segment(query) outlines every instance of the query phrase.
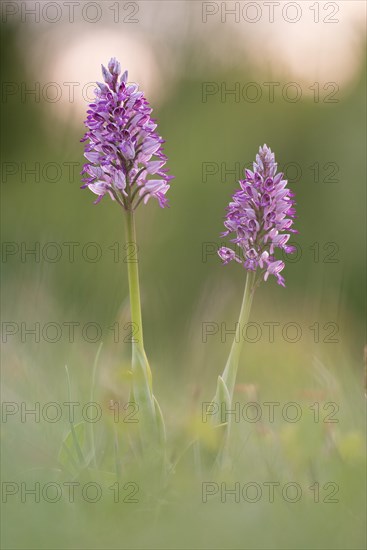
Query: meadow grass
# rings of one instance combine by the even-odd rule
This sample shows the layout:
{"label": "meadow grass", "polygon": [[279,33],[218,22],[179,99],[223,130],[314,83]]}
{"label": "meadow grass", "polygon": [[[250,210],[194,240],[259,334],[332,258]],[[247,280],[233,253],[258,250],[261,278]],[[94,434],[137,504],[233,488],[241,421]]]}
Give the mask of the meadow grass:
{"label": "meadow grass", "polygon": [[[364,403],[363,366],[345,344],[316,344],[304,339],[293,344],[280,340],[244,345],[232,406],[241,411],[233,415],[229,447],[230,462],[223,469],[216,466],[215,459],[221,437],[220,428],[215,428],[206,414],[215,386],[215,376],[223,366],[219,360],[228,350],[230,344],[214,340],[209,346],[193,342],[186,357],[175,357],[177,370],[170,375],[167,367],[152,362],[156,390],[167,422],[167,460],[164,472],[154,456],[141,451],[138,432],[139,413],[128,406],[130,381],[129,349],[107,340],[104,344],[48,344],[7,346],[3,376],[3,403],[18,404],[20,413],[8,414],[3,424],[2,443],[2,471],[7,493],[3,497],[3,544],[5,548],[287,548],[364,548],[365,414]],[[95,422],[85,421],[85,415],[95,416],[95,409],[83,410],[84,404],[96,402],[103,415]],[[29,410],[40,403],[40,418],[25,414],[22,423],[22,402]],[[67,402],[79,403],[71,424]],[[56,410],[49,403],[58,404],[63,413],[60,420],[51,422]],[[41,485],[39,503],[30,492],[37,482]],[[269,402],[275,403],[274,418],[269,417]],[[67,371],[58,358],[69,356]],[[252,403],[261,408],[261,419],[254,422],[258,411]],[[74,483],[74,498],[70,497],[70,483]],[[189,359],[195,369],[187,368]],[[54,503],[59,490],[62,496]],[[275,490],[270,498],[270,486]]]}

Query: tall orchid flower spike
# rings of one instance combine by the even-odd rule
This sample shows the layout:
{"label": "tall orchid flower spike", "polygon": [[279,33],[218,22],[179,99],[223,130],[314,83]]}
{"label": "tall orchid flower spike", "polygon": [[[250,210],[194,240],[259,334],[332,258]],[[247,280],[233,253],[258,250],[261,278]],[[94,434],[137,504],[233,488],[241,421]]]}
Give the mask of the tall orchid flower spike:
{"label": "tall orchid flower spike", "polygon": [[84,184],[81,188],[89,188],[97,197],[96,204],[107,194],[127,211],[133,211],[142,201],[145,203],[151,198],[157,199],[161,207],[167,206],[168,202],[165,196],[170,186],[169,182],[173,177],[168,175],[164,167],[167,160],[162,147],[164,140],[155,132],[157,125],[151,117],[152,109],[137,85],[127,83],[128,74],[126,70],[120,77],[121,70],[120,63],[113,57],[108,64],[108,69],[102,66],[104,83],[97,83],[98,87],[95,91],[95,100],[89,106],[85,123],[88,130],[81,141],[85,143],[85,156],[88,162],[84,166],[82,172]]}
{"label": "tall orchid flower spike", "polygon": [[223,419],[219,409],[225,406],[230,407],[232,400],[241,349],[241,330],[248,321],[255,289],[262,280],[267,281],[270,276],[274,276],[278,284],[284,287],[286,282],[281,274],[285,266],[284,262],[275,258],[275,249],[281,249],[288,253],[295,251],[294,247],[287,244],[291,233],[298,233],[292,228],[294,218],[296,217],[294,197],[281,173],[277,173],[277,164],[270,148],[266,145],[260,147],[252,170],[245,170],[245,178],[239,181],[240,189],[235,192],[228,207],[224,223],[226,230],[220,235],[224,237],[232,235],[230,242],[234,244],[236,249],[221,247],[218,253],[224,264],[234,261],[240,264],[247,272],[247,276],[244,295],[236,333],[223,374],[218,380],[217,389],[213,405],[213,413],[216,409],[215,420],[217,424],[221,424]]}
{"label": "tall orchid flower spike", "polygon": [[[106,68],[102,65],[103,83],[97,82],[94,102],[88,106],[86,123],[87,131],[81,141],[85,143],[85,156],[88,162],[83,167],[83,188],[89,188],[97,197],[96,204],[106,195],[118,204],[124,212],[127,243],[136,243],[134,212],[141,203],[146,204],[150,198],[156,199],[162,208],[168,205],[166,194],[170,187],[169,183],[172,178],[164,167],[167,159],[163,151],[163,140],[156,131],[157,125],[151,117],[152,111],[147,100],[136,84],[128,84],[128,75],[126,71],[121,74],[121,65],[116,59],[112,58]],[[152,390],[152,379],[151,372],[144,349],[138,267],[138,261],[135,256],[135,260],[128,263],[128,274],[130,297],[131,320],[137,329],[132,346],[132,395],[139,408],[143,442],[152,438],[152,434],[157,433],[161,440],[164,438],[164,427],[161,412]]]}

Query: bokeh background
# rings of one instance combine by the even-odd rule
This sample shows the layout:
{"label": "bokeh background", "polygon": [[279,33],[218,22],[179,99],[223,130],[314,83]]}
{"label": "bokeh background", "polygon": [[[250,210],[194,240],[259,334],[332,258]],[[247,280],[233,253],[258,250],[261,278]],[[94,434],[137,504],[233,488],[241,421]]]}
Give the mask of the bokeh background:
{"label": "bokeh background", "polygon": [[[122,211],[106,197],[98,206],[89,190],[81,190],[79,173],[83,164],[83,120],[94,90],[90,83],[101,79],[100,66],[114,56],[129,70],[129,81],[138,82],[153,107],[165,145],[170,171],[175,177],[169,195],[170,209],[161,210],[156,203],[138,208],[137,225],[145,343],[154,374],[155,391],[166,415],[173,456],[183,439],[198,430],[195,415],[203,399],[211,398],[232,340],[220,327],[232,329],[237,318],[246,275],[237,265],[222,266],[214,250],[220,245],[224,211],[244,167],[253,161],[260,144],[269,144],[297,197],[297,254],[287,257],[285,290],[270,281],[256,293],[251,319],[263,328],[259,341],[246,344],[239,374],[238,397],[252,401],[254,393],[264,401],[338,402],[342,419],[333,433],[336,463],[318,463],[319,450],[312,437],[314,426],[306,428],[310,437],[274,430],[291,450],[284,453],[293,465],[293,479],[303,478],[313,460],[324,476],[332,470],[350,488],[345,502],[320,514],[315,506],[294,513],[285,532],[283,508],[214,509],[192,513],[185,525],[181,515],[191,507],[194,498],[188,489],[173,518],[165,514],[144,534],[136,517],[128,521],[129,536],[122,541],[117,516],[92,518],[82,511],[83,532],[74,537],[67,528],[71,510],[62,511],[59,528],[48,526],[40,538],[41,515],[51,513],[49,509],[13,506],[4,539],[7,548],[162,547],[363,548],[364,501],[358,489],[364,487],[363,461],[365,306],[365,3],[360,1],[276,3],[271,23],[268,3],[175,1],[112,2],[108,0],[75,4],[73,14],[64,2],[3,2],[1,31],[2,129],[2,320],[18,332],[3,335],[3,400],[30,403],[67,400],[65,364],[69,367],[73,393],[83,400],[89,393],[92,365],[99,345],[103,340],[97,386],[102,402],[128,393],[129,344],[124,341],[129,314]],[[68,423],[29,426],[14,419],[4,425],[4,479],[38,468],[56,468],[58,450]],[[245,454],[246,476],[257,480],[254,463],[271,462],[272,450],[256,447]],[[67,322],[79,323],[70,343],[66,327],[55,344],[42,337],[42,329],[49,322],[65,328]],[[300,340],[292,344],[280,334],[285,323],[297,323],[302,332]],[[97,322],[103,333],[94,343],[83,338],[82,327]],[[263,322],[281,323],[271,344]],[[39,341],[24,331],[37,323],[42,328]],[[193,483],[186,472],[178,486],[178,494]],[[204,341],[205,323],[213,323],[218,329]],[[218,522],[219,531],[204,535],[209,521]],[[64,243],[76,243],[73,262]],[[111,327],[118,322],[120,339],[116,343]],[[87,243],[96,243],[101,256],[93,262],[94,248]],[[20,517],[25,525],[22,536],[15,527]],[[276,83],[273,100],[267,83]],[[25,250],[40,247],[36,255],[26,254]],[[271,516],[269,535],[262,529]],[[325,530],[325,523],[342,531]],[[319,342],[313,334],[318,322]],[[56,249],[62,254],[52,262]],[[293,100],[296,88],[301,98]]]}

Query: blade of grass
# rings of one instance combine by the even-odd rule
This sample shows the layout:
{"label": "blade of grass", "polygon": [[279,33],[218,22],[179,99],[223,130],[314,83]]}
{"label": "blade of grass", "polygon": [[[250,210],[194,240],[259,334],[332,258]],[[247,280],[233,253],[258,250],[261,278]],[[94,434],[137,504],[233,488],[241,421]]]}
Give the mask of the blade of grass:
{"label": "blade of grass", "polygon": [[[85,465],[85,460],[77,438],[76,433],[74,428],[74,424],[72,420],[70,420],[70,427],[72,435],[73,441],[79,461],[80,464],[83,468]],[[71,402],[72,401],[71,396],[71,386],[69,373],[67,365],[65,365],[66,375],[67,375],[68,391],[69,401]]]}

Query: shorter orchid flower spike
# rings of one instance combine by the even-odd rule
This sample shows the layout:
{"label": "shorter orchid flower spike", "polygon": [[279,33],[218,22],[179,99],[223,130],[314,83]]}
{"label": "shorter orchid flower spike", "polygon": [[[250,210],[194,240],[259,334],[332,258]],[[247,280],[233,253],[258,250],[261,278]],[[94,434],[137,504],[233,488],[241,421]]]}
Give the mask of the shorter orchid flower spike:
{"label": "shorter orchid flower spike", "polygon": [[295,247],[288,245],[290,233],[298,233],[292,227],[294,218],[296,217],[294,195],[287,187],[287,180],[283,179],[283,173],[277,173],[277,164],[270,148],[265,145],[260,148],[253,166],[253,170],[245,169],[245,178],[239,181],[240,188],[233,196],[228,208],[224,223],[226,230],[221,236],[234,235],[230,242],[235,244],[242,258],[233,250],[222,246],[217,252],[225,265],[233,260],[242,264],[247,271],[261,271],[265,282],[271,274],[276,277],[278,284],[285,286],[285,281],[280,273],[284,269],[285,265],[283,261],[275,259],[274,254],[276,248],[282,249],[287,253],[295,252]]}

